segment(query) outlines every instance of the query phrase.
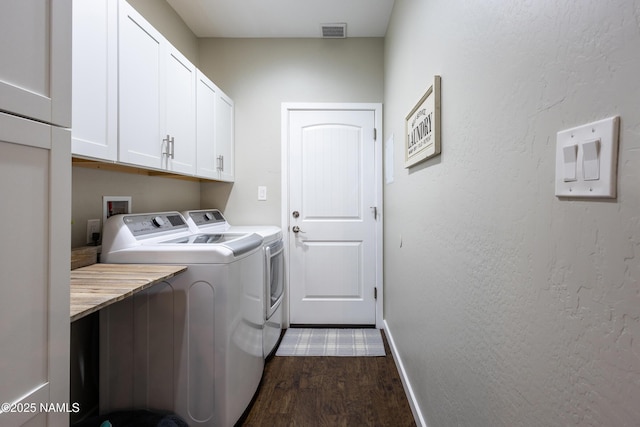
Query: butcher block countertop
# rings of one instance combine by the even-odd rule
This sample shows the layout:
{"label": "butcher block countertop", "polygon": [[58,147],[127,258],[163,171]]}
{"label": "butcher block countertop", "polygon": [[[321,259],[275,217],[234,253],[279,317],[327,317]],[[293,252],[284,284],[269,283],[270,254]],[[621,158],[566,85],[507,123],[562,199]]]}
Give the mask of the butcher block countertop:
{"label": "butcher block countertop", "polygon": [[187,266],[144,264],[105,264],[99,263],[76,269],[71,271],[70,296],[70,321],[72,322],[130,296],[155,284],[172,277],[186,270]]}

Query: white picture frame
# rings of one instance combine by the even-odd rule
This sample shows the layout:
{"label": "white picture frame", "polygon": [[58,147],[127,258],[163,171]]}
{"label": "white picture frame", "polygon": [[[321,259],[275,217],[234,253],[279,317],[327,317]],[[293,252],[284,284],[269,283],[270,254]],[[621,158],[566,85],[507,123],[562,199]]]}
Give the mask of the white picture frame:
{"label": "white picture frame", "polygon": [[439,75],[435,75],[433,83],[405,118],[405,168],[409,168],[421,162],[441,154],[441,79]]}

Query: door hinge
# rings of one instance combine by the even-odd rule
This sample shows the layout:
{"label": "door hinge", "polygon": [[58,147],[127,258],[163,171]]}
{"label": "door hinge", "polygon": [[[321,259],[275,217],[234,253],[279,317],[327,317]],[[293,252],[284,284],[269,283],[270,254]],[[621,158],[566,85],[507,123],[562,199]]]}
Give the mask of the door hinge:
{"label": "door hinge", "polygon": [[373,128],[373,138],[375,142],[377,139],[377,128]]}
{"label": "door hinge", "polygon": [[377,299],[377,287],[374,287],[374,299],[378,300]]}

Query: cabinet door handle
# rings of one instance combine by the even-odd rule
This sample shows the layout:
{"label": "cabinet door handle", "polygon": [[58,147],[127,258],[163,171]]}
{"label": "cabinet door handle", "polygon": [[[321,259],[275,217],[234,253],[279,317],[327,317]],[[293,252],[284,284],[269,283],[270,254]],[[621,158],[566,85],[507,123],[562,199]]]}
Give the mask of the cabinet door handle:
{"label": "cabinet door handle", "polygon": [[174,137],[171,137],[170,141],[170,145],[171,149],[170,154],[171,159],[174,159],[175,150]]}
{"label": "cabinet door handle", "polygon": [[162,154],[164,156],[165,156],[169,157],[170,153],[170,145],[169,147],[170,141],[170,135],[167,134],[166,139],[165,137],[162,141],[164,148]]}
{"label": "cabinet door handle", "polygon": [[217,158],[218,166],[217,164],[217,169],[220,171],[224,171],[224,157],[223,155],[219,155]]}
{"label": "cabinet door handle", "polygon": [[161,141],[165,144],[165,150],[162,154],[165,156],[169,157],[174,160],[174,137],[171,137],[168,133],[166,137],[166,138]]}

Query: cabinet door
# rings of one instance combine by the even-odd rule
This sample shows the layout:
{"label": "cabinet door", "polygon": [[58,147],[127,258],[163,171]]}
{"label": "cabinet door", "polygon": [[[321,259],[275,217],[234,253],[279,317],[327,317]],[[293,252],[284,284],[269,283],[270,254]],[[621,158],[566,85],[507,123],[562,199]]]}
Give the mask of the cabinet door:
{"label": "cabinet door", "polygon": [[119,158],[121,162],[154,168],[162,168],[163,150],[163,137],[160,132],[161,113],[164,109],[164,100],[161,96],[161,88],[164,83],[164,70],[162,66],[165,42],[160,33],[156,30],[124,0],[119,2],[119,38],[118,42],[119,72]]}
{"label": "cabinet door", "polygon": [[215,154],[218,165],[218,179],[225,181],[234,181],[234,103],[228,96],[219,90],[216,103],[215,137]]}
{"label": "cabinet door", "polygon": [[197,88],[196,92],[197,102],[196,112],[197,116],[196,122],[197,135],[196,133],[197,150],[196,148],[197,157],[196,161],[197,167],[196,175],[206,178],[218,179],[218,174],[215,150],[215,118],[216,98],[218,89],[202,72],[198,71],[197,76]]}
{"label": "cabinet door", "polygon": [[165,62],[166,77],[164,89],[166,112],[164,119],[164,130],[161,134],[173,138],[169,148],[169,155],[165,157],[167,169],[180,173],[194,175],[196,170],[196,67],[190,62],[173,46],[167,42]]}
{"label": "cabinet door", "polygon": [[40,411],[40,404],[69,404],[69,285],[71,194],[70,131],[64,129],[6,114],[0,113],[0,200],[7,204],[0,214],[0,302],[0,401],[15,405],[7,412],[4,403],[0,416],[0,425],[9,427],[27,425],[69,426],[68,412]]}
{"label": "cabinet door", "polygon": [[73,119],[72,140],[72,154],[112,161],[117,161],[117,39],[117,17],[118,3],[114,0],[75,0],[73,6],[73,72],[72,115]]}
{"label": "cabinet door", "polygon": [[71,0],[3,0],[0,4],[0,26],[2,33],[0,40],[0,56],[2,63],[0,70],[0,109],[23,116],[65,127],[71,127],[71,113],[69,107],[71,94],[69,90],[71,83]]}

